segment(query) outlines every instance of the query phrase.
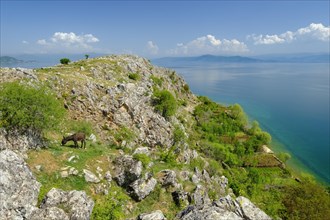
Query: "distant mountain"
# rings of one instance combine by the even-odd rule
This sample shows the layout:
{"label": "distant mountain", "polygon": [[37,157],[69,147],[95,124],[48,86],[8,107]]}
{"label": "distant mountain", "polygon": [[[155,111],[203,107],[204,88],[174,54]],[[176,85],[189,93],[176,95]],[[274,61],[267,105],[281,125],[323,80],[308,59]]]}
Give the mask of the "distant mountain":
{"label": "distant mountain", "polygon": [[13,57],[7,56],[1,56],[0,59],[0,65],[1,67],[9,65],[11,65],[25,62],[22,60],[17,59]]}
{"label": "distant mountain", "polygon": [[208,62],[227,63],[254,63],[265,62],[264,60],[253,58],[246,57],[240,56],[224,56],[206,55],[201,55],[203,56],[189,57],[166,57],[162,58],[154,59],[155,62]]}
{"label": "distant mountain", "polygon": [[235,56],[226,56],[206,55],[191,57],[165,57],[152,60],[156,63],[164,64],[169,63],[174,64],[172,63],[191,62],[195,63],[198,62],[223,63],[329,63],[330,58],[330,54],[276,54],[272,55],[262,55],[253,57]]}
{"label": "distant mountain", "polygon": [[294,63],[330,63],[330,54],[328,53],[313,54],[307,53],[302,53],[298,54],[278,54],[262,55],[254,57],[252,58],[258,59],[265,60],[273,62]]}

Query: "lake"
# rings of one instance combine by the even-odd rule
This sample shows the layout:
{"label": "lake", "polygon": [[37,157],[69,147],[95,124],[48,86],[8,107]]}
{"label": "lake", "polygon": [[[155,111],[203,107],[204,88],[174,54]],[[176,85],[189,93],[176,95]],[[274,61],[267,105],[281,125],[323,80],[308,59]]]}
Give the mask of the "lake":
{"label": "lake", "polygon": [[172,68],[187,81],[193,93],[209,97],[214,101],[225,104],[232,104],[237,103],[241,105],[251,120],[257,120],[262,128],[273,136],[272,149],[276,152],[282,151],[289,152],[293,158],[288,161],[289,166],[299,171],[312,173],[320,181],[330,184],[329,135],[329,63],[214,63],[192,62],[164,63],[155,61],[156,65]]}

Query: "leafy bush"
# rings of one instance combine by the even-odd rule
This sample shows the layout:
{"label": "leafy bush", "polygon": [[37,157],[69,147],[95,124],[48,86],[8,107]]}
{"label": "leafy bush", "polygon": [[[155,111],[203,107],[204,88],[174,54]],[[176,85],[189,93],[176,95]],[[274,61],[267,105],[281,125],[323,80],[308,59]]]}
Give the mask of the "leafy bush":
{"label": "leafy bush", "polygon": [[136,81],[140,79],[140,75],[137,73],[130,73],[129,76],[129,78]]}
{"label": "leafy bush", "polygon": [[95,205],[93,209],[92,215],[92,219],[98,220],[102,220],[106,219],[109,220],[124,219],[125,213],[124,215],[124,210],[123,208],[129,199],[129,197],[121,191],[118,186],[114,186],[109,190],[109,194],[96,200]]}
{"label": "leafy bush", "polygon": [[156,90],[154,93],[153,98],[153,102],[156,111],[160,112],[163,117],[167,118],[175,114],[176,113],[177,105],[176,100],[172,94],[169,91],[165,90],[160,91]]}
{"label": "leafy bush", "polygon": [[189,92],[190,90],[190,88],[188,84],[185,84],[183,87],[183,88],[185,92]]}
{"label": "leafy bush", "polygon": [[66,58],[62,58],[61,60],[60,58],[60,63],[63,64],[67,65],[68,64],[71,62],[70,59]]}
{"label": "leafy bush", "polygon": [[143,166],[144,167],[146,168],[150,162],[152,160],[145,154],[135,154],[134,153],[133,158],[139,161],[141,161],[141,162]]}
{"label": "leafy bush", "polygon": [[287,209],[282,218],[283,219],[329,219],[330,213],[330,195],[324,189],[324,188],[308,180],[304,180],[304,182],[302,183],[287,186],[284,190],[284,194],[283,203]]}
{"label": "leafy bush", "polygon": [[128,128],[124,126],[123,126],[114,134],[114,139],[115,137],[116,141],[120,142],[125,141],[128,143],[129,143],[134,140],[136,136],[134,132]]}
{"label": "leafy bush", "polygon": [[13,82],[11,83],[5,83],[0,86],[0,127],[3,127],[9,130],[17,130],[23,132],[29,129],[32,129],[41,132],[47,129],[54,129],[59,123],[65,114],[65,110],[62,103],[58,100],[55,97],[46,87],[36,87],[24,85],[17,82]]}
{"label": "leafy bush", "polygon": [[181,142],[184,142],[186,139],[185,133],[184,132],[179,126],[175,126],[173,133],[174,144]]}
{"label": "leafy bush", "polygon": [[151,74],[150,78],[156,85],[161,86],[162,86],[162,84],[163,80],[160,78],[156,77],[152,75]]}

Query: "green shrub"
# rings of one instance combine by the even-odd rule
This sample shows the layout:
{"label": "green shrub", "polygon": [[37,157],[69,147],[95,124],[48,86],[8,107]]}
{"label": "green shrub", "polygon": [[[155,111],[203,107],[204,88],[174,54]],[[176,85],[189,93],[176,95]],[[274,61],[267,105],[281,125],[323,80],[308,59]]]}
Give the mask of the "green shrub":
{"label": "green shrub", "polygon": [[141,162],[143,166],[144,167],[146,168],[150,162],[152,160],[145,154],[135,154],[134,153],[133,158],[139,161],[141,161]]}
{"label": "green shrub", "polygon": [[176,100],[172,94],[168,91],[166,90],[158,91],[158,90],[154,92],[153,99],[153,103],[155,107],[155,110],[159,112],[163,117],[167,118],[175,114],[176,113],[177,105]]}
{"label": "green shrub", "polygon": [[36,87],[20,84],[16,81],[11,83],[5,83],[0,86],[0,127],[3,127],[9,130],[18,130],[22,132],[31,129],[41,132],[48,129],[55,129],[64,116],[65,110],[61,101],[57,100],[55,95],[54,95],[45,87]]}
{"label": "green shrub", "polygon": [[330,195],[326,192],[324,188],[308,180],[304,179],[302,183],[290,185],[284,188],[284,192],[283,203],[286,208],[286,211],[282,217],[282,219],[329,219],[330,213]]}
{"label": "green shrub", "polygon": [[127,203],[129,199],[129,197],[121,191],[118,186],[114,186],[109,189],[109,194],[96,200],[95,205],[92,212],[91,219],[98,220],[111,220],[124,219],[125,213],[123,208]]}
{"label": "green shrub", "polygon": [[183,88],[185,92],[189,92],[190,90],[188,83],[187,85],[186,83],[183,87]]}
{"label": "green shrub", "polygon": [[163,85],[162,84],[163,80],[160,78],[156,77],[152,75],[151,74],[150,78],[154,83],[155,84],[159,86],[159,87]]}
{"label": "green shrub", "polygon": [[140,79],[140,75],[137,73],[130,73],[129,76],[129,78],[136,81]]}
{"label": "green shrub", "polygon": [[67,65],[68,64],[71,62],[70,59],[66,58],[62,58],[61,60],[60,58],[60,63],[63,64]]}
{"label": "green shrub", "polygon": [[128,143],[129,143],[134,140],[136,136],[134,132],[130,129],[124,126],[120,127],[118,131],[114,134],[114,139],[115,137],[116,141],[120,142],[125,141]]}
{"label": "green shrub", "polygon": [[173,133],[174,144],[181,142],[185,142],[186,138],[184,131],[178,126],[175,126]]}

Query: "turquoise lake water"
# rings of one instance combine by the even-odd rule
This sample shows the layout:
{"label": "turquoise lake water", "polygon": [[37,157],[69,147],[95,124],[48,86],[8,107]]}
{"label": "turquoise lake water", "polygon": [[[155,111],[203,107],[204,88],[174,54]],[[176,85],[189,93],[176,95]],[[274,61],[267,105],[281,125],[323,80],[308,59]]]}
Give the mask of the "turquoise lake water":
{"label": "turquoise lake water", "polygon": [[237,103],[241,105],[251,120],[257,120],[263,129],[270,133],[274,140],[272,146],[275,151],[285,151],[290,153],[292,157],[288,163],[299,171],[311,173],[320,181],[330,184],[329,133],[329,63],[240,63],[236,64],[230,63],[213,64],[207,63],[187,63],[171,64],[159,62],[155,65],[169,67],[173,69],[185,79],[194,93],[200,95],[208,96],[214,101],[225,104]]}

